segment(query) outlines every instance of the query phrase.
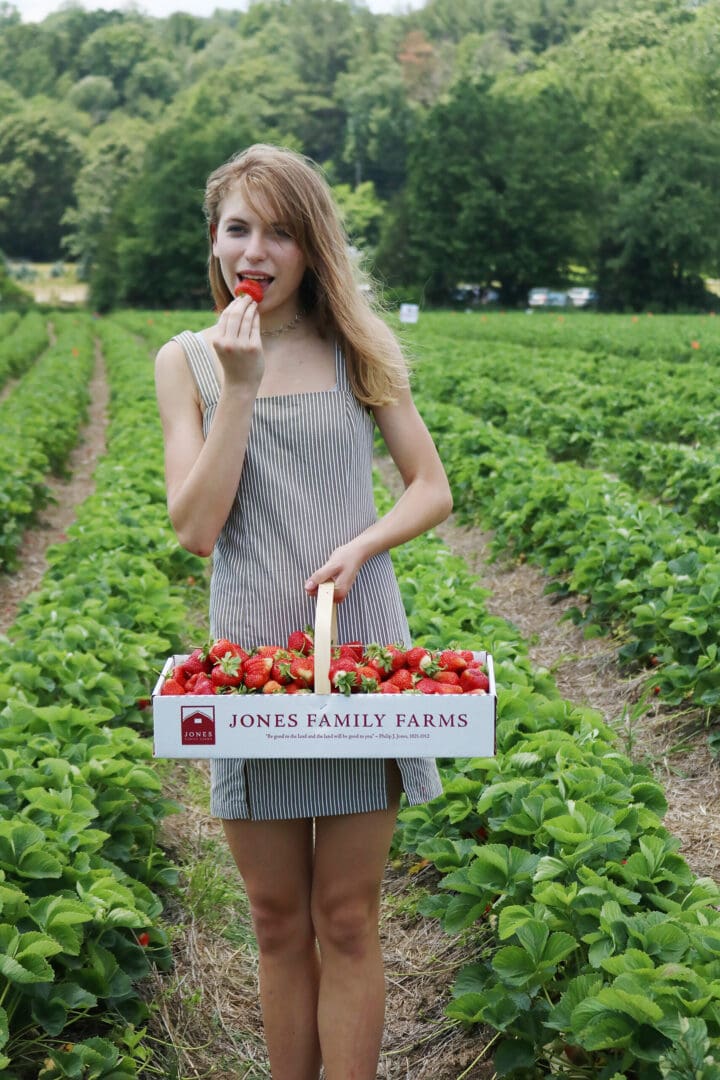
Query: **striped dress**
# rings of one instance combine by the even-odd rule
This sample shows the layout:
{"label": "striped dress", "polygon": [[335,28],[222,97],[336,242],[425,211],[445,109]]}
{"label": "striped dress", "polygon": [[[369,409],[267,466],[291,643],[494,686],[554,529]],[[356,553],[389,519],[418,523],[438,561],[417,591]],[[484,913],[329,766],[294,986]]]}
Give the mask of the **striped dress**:
{"label": "striped dress", "polygon": [[[213,638],[226,637],[248,648],[262,644],[284,644],[290,632],[314,623],[315,600],[305,593],[304,582],[340,546],[364,531],[376,518],[372,486],[373,418],[352,393],[341,351],[336,349],[336,386],[331,391],[257,397],[238,494],[214,549],[210,593],[210,630]],[[216,817],[266,820],[373,811],[387,806],[386,763],[380,759],[233,759],[212,760],[211,811]],[[384,551],[364,563],[347,598],[338,607],[338,641],[409,642],[408,625],[389,554]],[[205,437],[212,422],[220,390],[215,360],[202,333],[184,332],[177,336],[201,395]],[[397,760],[406,797],[411,804],[426,802],[443,792],[434,759],[414,758]]]}

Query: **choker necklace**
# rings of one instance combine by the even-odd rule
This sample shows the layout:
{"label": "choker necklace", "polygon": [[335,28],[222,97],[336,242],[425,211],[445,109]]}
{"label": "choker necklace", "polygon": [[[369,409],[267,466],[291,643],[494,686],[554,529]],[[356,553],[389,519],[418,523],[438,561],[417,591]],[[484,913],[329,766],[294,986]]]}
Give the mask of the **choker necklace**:
{"label": "choker necklace", "polygon": [[271,337],[278,336],[295,328],[305,315],[305,311],[299,310],[296,314],[293,319],[277,328],[265,331],[261,330],[261,337]]}

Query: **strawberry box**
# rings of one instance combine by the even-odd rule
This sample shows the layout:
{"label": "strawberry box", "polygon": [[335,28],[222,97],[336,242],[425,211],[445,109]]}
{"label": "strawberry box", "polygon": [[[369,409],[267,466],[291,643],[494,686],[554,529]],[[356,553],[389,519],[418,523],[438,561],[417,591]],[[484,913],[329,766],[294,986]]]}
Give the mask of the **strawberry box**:
{"label": "strawberry box", "polygon": [[[336,640],[336,612],[331,587],[320,586],[314,634],[314,684],[312,692],[284,692],[162,693],[168,677],[188,659],[183,656],[169,656],[153,692],[154,756],[161,758],[310,758],[487,757],[495,754],[496,690],[492,657],[486,652],[472,652],[472,664],[484,667],[487,691],[461,692],[361,692],[341,693],[330,686],[331,651]],[[433,681],[417,676],[415,682],[421,688]]]}

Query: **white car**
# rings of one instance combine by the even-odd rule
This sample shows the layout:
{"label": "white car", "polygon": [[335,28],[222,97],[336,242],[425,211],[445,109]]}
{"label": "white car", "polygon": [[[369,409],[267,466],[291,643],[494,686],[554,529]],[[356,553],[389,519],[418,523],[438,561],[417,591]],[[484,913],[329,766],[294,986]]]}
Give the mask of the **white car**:
{"label": "white car", "polygon": [[596,303],[598,299],[598,295],[596,291],[587,287],[574,287],[569,289],[567,295],[570,302],[574,307],[581,308],[590,306]]}
{"label": "white car", "polygon": [[528,306],[532,308],[535,307],[565,307],[568,302],[568,294],[560,291],[555,291],[542,287],[538,287],[530,290],[528,297]]}

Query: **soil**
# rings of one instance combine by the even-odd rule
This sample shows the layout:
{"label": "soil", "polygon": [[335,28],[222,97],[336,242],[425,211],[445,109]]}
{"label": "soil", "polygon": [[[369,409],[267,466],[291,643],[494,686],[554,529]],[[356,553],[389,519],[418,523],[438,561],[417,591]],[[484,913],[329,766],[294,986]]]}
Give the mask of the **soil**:
{"label": "soil", "polygon": [[101,349],[96,348],[95,368],[90,388],[91,398],[87,422],[84,426],[78,444],[71,455],[68,467],[69,480],[51,476],[46,478],[51,500],[40,513],[34,525],[25,532],[21,547],[19,566],[9,575],[0,575],[0,633],[6,633],[16,616],[20,604],[24,598],[38,587],[47,568],[46,552],[49,547],[66,539],[66,531],[76,518],[76,509],[94,490],[93,474],[97,460],[105,452],[105,439],[109,394]]}
{"label": "soil", "polygon": [[[622,748],[635,760],[648,765],[663,784],[669,803],[666,825],[680,840],[682,853],[697,874],[720,880],[720,772],[708,749],[698,717],[674,715],[658,707],[638,719],[630,717],[641,692],[642,678],[623,678],[616,664],[616,645],[611,638],[585,639],[581,629],[562,617],[570,602],[557,602],[544,593],[545,579],[536,568],[518,561],[490,561],[490,533],[461,526],[451,519],[436,532],[492,592],[489,608],[514,624],[529,643],[533,663],[551,669],[564,697],[598,710],[618,731]],[[404,901],[409,888],[431,882],[432,868],[395,860],[388,866],[383,889],[382,932],[388,987],[387,1020],[379,1076],[384,1080],[489,1080],[494,1070],[487,1061],[491,1032],[467,1034],[444,1018],[443,1009],[454,974],[478,948],[477,941],[449,938],[430,921],[417,916]],[[181,1065],[183,1078],[212,1077],[216,1080],[260,1080],[267,1077],[256,996],[256,968],[253,948],[231,943],[223,932],[208,932],[187,909],[169,910],[176,967],[171,984],[159,974],[149,986],[155,1003],[154,1034],[172,1045]],[[24,537],[20,565],[10,578],[0,579],[0,633],[8,630],[24,597],[37,587],[45,571],[47,546],[62,541],[79,505],[93,490],[93,466],[104,451],[108,394],[102,358],[98,350],[89,419],[70,464],[71,480],[48,479],[55,500]],[[219,837],[219,823],[194,802],[185,813],[167,819],[163,839],[171,853],[192,864],[193,850]],[[185,790],[189,769],[205,770],[206,763],[175,763],[168,778],[169,791]],[[378,462],[388,485],[396,490],[397,481],[385,462]],[[244,1063],[230,1068],[218,1063],[229,1056]]]}

